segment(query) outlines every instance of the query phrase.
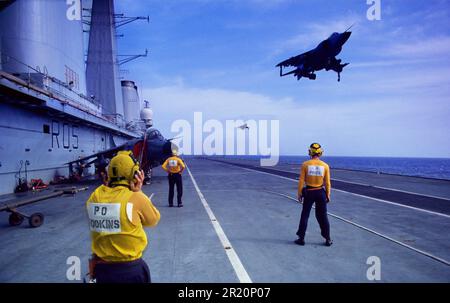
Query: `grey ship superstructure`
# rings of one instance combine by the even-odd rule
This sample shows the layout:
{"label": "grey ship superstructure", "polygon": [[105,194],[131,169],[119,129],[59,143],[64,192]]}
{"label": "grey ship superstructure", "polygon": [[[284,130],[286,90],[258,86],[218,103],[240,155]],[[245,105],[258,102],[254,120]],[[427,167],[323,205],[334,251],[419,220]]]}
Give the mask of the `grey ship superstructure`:
{"label": "grey ship superstructure", "polygon": [[[74,1],[70,6],[63,0],[12,0],[0,2],[0,50],[1,54],[0,71],[0,194],[13,192],[20,180],[42,179],[46,184],[59,176],[67,176],[69,171],[66,163],[120,144],[127,140],[141,136],[143,128],[139,115],[141,107],[136,85],[133,81],[120,79],[116,42],[116,25],[113,0]],[[151,110],[144,109],[145,119],[151,120]]]}

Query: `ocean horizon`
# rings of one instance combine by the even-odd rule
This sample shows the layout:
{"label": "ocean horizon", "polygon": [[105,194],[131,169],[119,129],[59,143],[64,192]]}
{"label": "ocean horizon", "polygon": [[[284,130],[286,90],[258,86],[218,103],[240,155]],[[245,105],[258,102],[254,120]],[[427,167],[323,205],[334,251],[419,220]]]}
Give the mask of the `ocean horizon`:
{"label": "ocean horizon", "polygon": [[[329,164],[331,169],[342,169],[355,170],[378,173],[391,174],[418,177],[438,179],[450,180],[450,158],[433,158],[399,157],[384,157],[344,156],[323,156],[322,159]],[[310,158],[306,156],[280,155],[279,160],[279,164],[300,164]],[[210,157],[215,157],[233,159],[240,159],[257,160],[267,157],[262,156],[248,155],[216,155]]]}

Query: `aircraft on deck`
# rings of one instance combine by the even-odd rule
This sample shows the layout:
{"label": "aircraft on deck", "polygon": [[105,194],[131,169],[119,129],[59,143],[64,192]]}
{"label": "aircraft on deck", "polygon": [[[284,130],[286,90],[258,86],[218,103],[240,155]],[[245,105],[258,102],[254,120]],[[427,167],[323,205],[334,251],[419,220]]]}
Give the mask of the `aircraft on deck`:
{"label": "aircraft on deck", "polygon": [[123,144],[95,154],[69,162],[69,166],[70,174],[73,175],[75,169],[81,172],[83,168],[93,164],[97,167],[97,171],[101,171],[105,170],[108,164],[108,160],[115,156],[118,151],[124,150],[128,150],[132,151],[135,158],[139,161],[141,169],[148,175],[152,168],[156,167],[162,164],[168,157],[172,156],[173,151],[178,151],[178,146],[171,141],[177,138],[165,139],[157,129],[153,128],[149,128],[141,138],[133,139],[128,141]]}
{"label": "aircraft on deck", "polygon": [[[112,148],[68,163],[71,177],[77,176],[81,177],[83,169],[94,163],[99,176],[101,176],[100,172],[106,172],[106,167],[108,164],[108,160],[115,156],[118,151],[123,150],[128,150],[132,151],[136,159],[139,161],[141,169],[146,173],[146,180],[148,180],[152,168],[160,165],[178,149],[177,145],[171,142],[175,138],[169,139],[165,139],[157,129],[149,128],[141,138],[130,140],[121,145]],[[38,227],[42,225],[44,221],[44,214],[38,212],[30,215],[17,210],[17,208],[67,194],[74,194],[80,191],[87,190],[88,186],[79,188],[73,187],[68,188],[56,188],[53,192],[40,194],[34,194],[29,196],[23,195],[4,202],[0,202],[0,212],[5,211],[10,213],[9,222],[10,226],[19,226],[27,217],[30,227]]]}
{"label": "aircraft on deck", "polygon": [[[340,81],[340,73],[344,70],[342,69],[350,63],[341,64],[342,60],[340,59],[336,59],[336,57],[341,51],[343,46],[351,36],[349,29],[342,33],[335,32],[327,39],[323,41],[314,49],[286,60],[276,65],[276,67],[280,67],[280,77],[292,74],[297,77],[298,80],[303,77],[308,78],[315,81],[316,77],[315,71],[319,71],[323,69],[327,71],[332,70],[338,73],[338,81]],[[283,74],[283,67],[291,67],[295,67],[295,69]]]}

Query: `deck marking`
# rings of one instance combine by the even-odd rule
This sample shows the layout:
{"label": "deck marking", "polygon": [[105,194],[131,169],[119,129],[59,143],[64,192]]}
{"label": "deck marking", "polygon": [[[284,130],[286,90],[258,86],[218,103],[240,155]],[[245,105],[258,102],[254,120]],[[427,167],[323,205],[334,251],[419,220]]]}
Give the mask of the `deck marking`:
{"label": "deck marking", "polygon": [[[418,211],[430,214],[441,216],[446,218],[450,218],[450,215],[445,214],[428,210],[415,207],[402,204],[393,202],[372,197],[354,193],[347,191],[332,188],[332,191],[337,191],[369,199],[379,202],[398,206]],[[242,169],[263,174],[265,174],[288,180],[295,182],[299,182],[298,181],[297,179],[281,176],[271,173],[259,171],[254,169],[246,168],[238,166],[232,164],[228,164]]]}
{"label": "deck marking", "polygon": [[[381,233],[375,231],[371,229],[339,216],[329,212],[328,211],[328,215],[343,221],[364,230],[374,234],[395,243],[423,255],[440,262],[448,266],[450,266],[450,261],[443,259],[432,254],[419,249],[413,247],[400,241],[394,239]],[[299,203],[295,198],[285,194],[272,191],[265,191],[267,192],[279,195],[296,202]],[[315,208],[314,205],[313,208]]]}
{"label": "deck marking", "polygon": [[371,197],[354,193],[338,189],[331,189],[333,190],[346,193],[360,197],[366,198],[383,203],[399,206],[406,208],[423,212],[430,214],[441,216],[446,218],[450,218],[450,215],[445,214],[428,210],[415,207],[397,203],[381,199]]}
{"label": "deck marking", "polygon": [[186,168],[189,174],[194,186],[201,201],[208,215],[216,233],[220,240],[226,253],[233,268],[241,284],[242,283],[253,283],[250,277],[245,269],[236,252],[227,237],[220,224],[206,200],[199,188],[188,166],[186,164]]}
{"label": "deck marking", "polygon": [[368,186],[374,188],[381,189],[398,192],[410,194],[418,196],[422,196],[428,198],[432,198],[450,201],[450,199],[445,197],[431,195],[414,192],[386,187],[379,186],[368,184],[361,183],[348,181],[346,180],[334,178],[331,178],[331,180],[333,180],[351,184],[361,185],[364,186]]}
{"label": "deck marking", "polygon": [[[450,201],[450,198],[445,197],[426,194],[425,194],[414,192],[386,187],[357,182],[336,178],[331,178],[331,180],[352,184],[364,186],[381,189],[398,192],[419,196],[444,200]],[[291,172],[279,169],[270,168],[270,170],[286,173],[293,173]],[[228,163],[232,165],[234,164]],[[409,177],[411,176],[407,176],[405,177]],[[297,179],[294,180],[298,180],[298,177]],[[223,163],[225,162],[220,162]]]}

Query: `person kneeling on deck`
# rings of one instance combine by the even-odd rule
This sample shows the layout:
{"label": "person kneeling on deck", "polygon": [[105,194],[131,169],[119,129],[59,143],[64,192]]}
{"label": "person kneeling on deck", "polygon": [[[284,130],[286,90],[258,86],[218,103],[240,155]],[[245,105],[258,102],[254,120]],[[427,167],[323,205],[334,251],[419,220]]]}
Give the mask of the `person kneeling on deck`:
{"label": "person kneeling on deck", "polygon": [[108,167],[108,184],[99,186],[89,198],[86,204],[90,225],[93,257],[90,261],[90,269],[91,279],[95,279],[97,283],[151,283],[150,270],[145,262],[141,258],[147,244],[147,237],[143,227],[156,226],[160,219],[160,213],[153,205],[149,198],[141,191],[144,175],[131,151],[119,151],[117,155],[112,159]]}
{"label": "person kneeling on deck", "polygon": [[306,161],[302,164],[298,187],[298,199],[300,203],[304,198],[303,205],[299,226],[297,233],[298,238],[294,243],[301,245],[305,245],[304,239],[307,227],[307,224],[310,212],[313,205],[315,202],[315,214],[321,230],[321,235],[326,239],[325,246],[332,246],[332,241],[330,237],[330,227],[327,215],[327,204],[330,200],[331,185],[330,178],[330,170],[328,165],[319,159],[323,152],[323,151],[319,143],[312,143],[309,149],[310,160]]}
{"label": "person kneeling on deck", "polygon": [[177,197],[178,207],[183,207],[182,200],[183,189],[182,180],[182,173],[185,168],[185,165],[181,158],[178,157],[177,151],[172,151],[172,156],[167,159],[162,165],[162,168],[168,173],[169,187],[169,198],[168,196],[169,207],[173,207],[174,191],[175,184],[177,188]]}

